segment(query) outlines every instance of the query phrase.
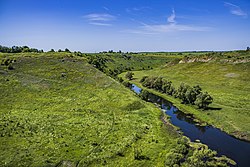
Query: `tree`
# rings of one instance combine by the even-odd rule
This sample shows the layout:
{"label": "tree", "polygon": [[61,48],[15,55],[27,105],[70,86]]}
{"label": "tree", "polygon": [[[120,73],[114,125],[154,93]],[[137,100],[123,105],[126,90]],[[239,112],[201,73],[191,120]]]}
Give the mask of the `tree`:
{"label": "tree", "polygon": [[149,77],[147,76],[143,76],[141,80],[140,79],[140,83],[142,83]]}
{"label": "tree", "polygon": [[197,96],[201,93],[201,89],[199,85],[194,86],[192,88],[190,87],[189,86],[185,94],[187,101],[189,104],[194,104],[194,103],[196,100]]}
{"label": "tree", "polygon": [[66,47],[65,52],[69,52],[71,51],[67,48]]}
{"label": "tree", "polygon": [[129,71],[129,72],[126,73],[125,77],[130,80],[134,79],[133,78],[134,73]]}
{"label": "tree", "polygon": [[172,85],[171,87],[172,83],[171,81],[164,81],[162,85],[162,89],[163,93],[166,93],[170,95],[172,94],[172,89],[171,91]]}
{"label": "tree", "polygon": [[250,51],[250,47],[247,47],[246,51]]}
{"label": "tree", "polygon": [[188,101],[186,97],[186,93],[190,86],[184,83],[181,83],[177,91],[177,97],[182,100],[182,103],[188,103]]}
{"label": "tree", "polygon": [[204,93],[200,93],[197,97],[196,101],[195,102],[196,105],[200,108],[206,109],[210,103],[211,104],[213,102],[213,98],[206,92]]}
{"label": "tree", "polygon": [[141,99],[148,101],[149,97],[149,93],[150,94],[147,90],[141,90],[141,93],[138,95],[142,98]]}
{"label": "tree", "polygon": [[56,52],[54,51],[56,50],[52,49],[48,52]]}
{"label": "tree", "polygon": [[157,77],[159,78],[156,78],[152,84],[152,88],[157,90],[158,91],[162,91],[163,80],[162,77]]}

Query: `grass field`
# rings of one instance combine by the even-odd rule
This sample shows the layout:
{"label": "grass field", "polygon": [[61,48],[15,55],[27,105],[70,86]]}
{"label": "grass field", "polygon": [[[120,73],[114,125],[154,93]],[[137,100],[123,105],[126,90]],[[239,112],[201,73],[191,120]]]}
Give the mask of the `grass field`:
{"label": "grass field", "polygon": [[[230,134],[243,139],[250,140],[250,93],[250,69],[249,54],[244,53],[244,56],[237,55],[233,52],[231,52],[221,56],[222,57],[214,56],[213,55],[211,60],[207,62],[191,61],[200,57],[198,56],[189,57],[189,62],[187,59],[185,63],[169,64],[159,68],[147,71],[134,71],[135,74],[133,82],[139,84],[139,80],[144,76],[161,76],[166,79],[171,80],[176,88],[183,82],[192,85],[199,84],[203,90],[208,92],[213,96],[214,100],[213,104],[211,106],[214,110],[203,111],[191,106],[181,104],[180,101],[169,96],[168,99],[173,102],[183,110],[194,114],[199,119],[217,127],[225,131]],[[205,57],[206,60],[210,57],[201,56],[203,61]],[[124,77],[124,74],[120,75]]]}
{"label": "grass field", "polygon": [[[1,66],[0,72],[1,94],[1,100],[0,105],[1,111],[0,126],[1,130],[0,159],[0,163],[9,166],[37,166],[54,165],[58,163],[62,160],[69,160],[73,162],[78,162],[91,165],[104,164],[114,165],[118,162],[123,166],[135,165],[163,163],[164,159],[162,157],[172,146],[175,141],[176,137],[167,132],[164,128],[159,118],[161,113],[153,105],[147,104],[134,95],[127,89],[95,69],[83,59],[73,58],[66,54],[60,54],[27,56],[23,57],[18,55],[14,64],[14,70],[5,71],[5,67]],[[134,161],[134,150],[140,150],[140,154],[148,157],[151,161]]]}
{"label": "grass field", "polygon": [[[1,166],[99,166],[171,166],[178,164],[196,166],[210,164],[226,164],[231,161],[225,157],[217,158],[216,153],[203,144],[190,142],[187,138],[180,136],[170,124],[164,124],[161,120],[162,112],[152,104],[142,100],[135,94],[116,81],[89,65],[85,58],[77,57],[70,53],[21,53],[19,54],[0,54],[1,61],[0,72],[0,161]],[[11,68],[4,62],[12,62]]]}

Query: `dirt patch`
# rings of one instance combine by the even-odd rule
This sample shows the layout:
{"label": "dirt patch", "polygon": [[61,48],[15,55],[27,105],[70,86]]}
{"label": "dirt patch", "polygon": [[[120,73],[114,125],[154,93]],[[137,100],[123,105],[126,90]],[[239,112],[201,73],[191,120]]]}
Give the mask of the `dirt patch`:
{"label": "dirt patch", "polygon": [[234,78],[239,76],[239,74],[233,73],[229,73],[224,76],[227,77]]}

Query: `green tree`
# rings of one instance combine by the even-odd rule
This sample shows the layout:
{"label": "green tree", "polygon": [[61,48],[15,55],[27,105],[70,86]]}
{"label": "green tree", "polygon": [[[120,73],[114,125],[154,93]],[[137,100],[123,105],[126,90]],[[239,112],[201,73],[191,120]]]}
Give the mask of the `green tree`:
{"label": "green tree", "polygon": [[171,91],[172,86],[172,82],[170,81],[164,81],[162,85],[162,89],[163,93],[166,93],[170,95],[172,94],[172,89]]}
{"label": "green tree", "polygon": [[194,104],[194,103],[196,100],[197,96],[201,93],[201,89],[199,85],[195,85],[197,86],[189,87],[188,88],[185,94],[185,95],[188,103],[193,104]]}
{"label": "green tree", "polygon": [[54,51],[56,50],[52,49],[48,52],[56,52]]}
{"label": "green tree", "polygon": [[184,83],[181,83],[177,91],[177,97],[182,100],[182,103],[188,103],[187,97],[186,94],[187,90],[191,87],[190,86]]}
{"label": "green tree", "polygon": [[142,98],[141,99],[148,101],[149,97],[149,93],[150,94],[147,90],[142,90],[140,94],[138,95]]}
{"label": "green tree", "polygon": [[213,101],[212,95],[211,97],[207,92],[204,93],[200,93],[197,97],[196,101],[195,102],[196,105],[200,108],[206,109],[210,103],[211,104]]}
{"label": "green tree", "polygon": [[65,52],[69,52],[71,51],[67,48],[66,47]]}
{"label": "green tree", "polygon": [[125,77],[130,80],[134,79],[133,78],[134,73],[129,71],[129,72],[126,73]]}
{"label": "green tree", "polygon": [[140,79],[140,83],[142,83],[149,77],[147,76],[143,76],[141,80]]}

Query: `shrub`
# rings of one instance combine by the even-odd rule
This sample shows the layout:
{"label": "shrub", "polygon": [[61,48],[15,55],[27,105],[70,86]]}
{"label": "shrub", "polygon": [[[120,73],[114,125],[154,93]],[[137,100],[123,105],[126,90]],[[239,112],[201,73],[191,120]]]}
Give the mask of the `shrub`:
{"label": "shrub", "polygon": [[130,80],[134,79],[133,78],[134,73],[129,71],[129,72],[126,73],[125,77]]}
{"label": "shrub", "polygon": [[148,101],[149,95],[150,93],[146,90],[142,90],[140,94],[141,99]]}
{"label": "shrub", "polygon": [[212,103],[213,99],[207,92],[203,93],[200,93],[197,97],[197,98],[195,102],[196,105],[200,108],[206,109],[208,106],[208,105]]}

